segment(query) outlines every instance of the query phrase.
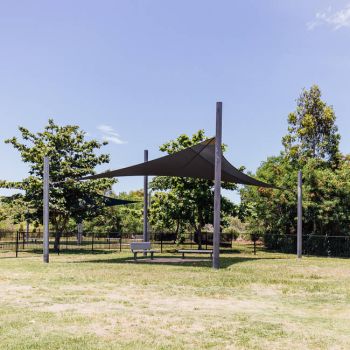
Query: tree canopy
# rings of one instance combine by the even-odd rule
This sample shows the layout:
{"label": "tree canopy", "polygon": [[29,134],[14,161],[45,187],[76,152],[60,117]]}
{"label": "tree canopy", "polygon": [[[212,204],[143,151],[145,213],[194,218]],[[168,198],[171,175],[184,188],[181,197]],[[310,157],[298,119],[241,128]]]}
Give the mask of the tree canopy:
{"label": "tree canopy", "polygon": [[103,210],[103,201],[100,195],[109,190],[116,181],[112,179],[100,179],[86,182],[78,181],[81,177],[93,174],[96,166],[110,162],[108,154],[95,154],[105,143],[101,143],[96,140],[86,140],[86,134],[78,126],[72,125],[58,126],[53,119],[49,119],[48,123],[42,132],[34,133],[23,127],[18,127],[23,140],[14,137],[5,141],[19,151],[21,157],[24,162],[29,164],[29,176],[20,182],[1,181],[1,187],[22,189],[25,193],[19,197],[28,205],[30,218],[36,221],[42,221],[43,193],[43,158],[47,155],[50,159],[50,222],[56,234],[56,249],[58,245],[61,233],[65,231],[70,218],[78,222],[95,216]]}
{"label": "tree canopy", "polygon": [[321,98],[321,92],[318,86],[314,85],[308,90],[303,90],[297,101],[296,110],[288,115],[288,134],[281,139],[284,148],[279,155],[270,157],[257,169],[256,176],[267,181],[289,190],[283,191],[250,187],[246,187],[241,191],[242,207],[246,214],[246,220],[255,224],[258,229],[263,228],[264,232],[283,235],[296,233],[297,207],[297,176],[298,170],[302,170],[303,176],[303,228],[305,234],[336,235],[350,234],[350,184],[349,179],[350,169],[348,156],[341,155],[339,148],[340,137],[336,124],[336,117],[332,107],[327,105]]}

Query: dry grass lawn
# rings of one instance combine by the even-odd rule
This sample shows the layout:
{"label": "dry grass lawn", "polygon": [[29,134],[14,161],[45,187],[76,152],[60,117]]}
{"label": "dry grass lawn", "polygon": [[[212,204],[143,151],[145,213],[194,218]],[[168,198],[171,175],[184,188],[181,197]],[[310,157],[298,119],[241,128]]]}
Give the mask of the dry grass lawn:
{"label": "dry grass lawn", "polygon": [[22,255],[17,259],[0,254],[0,349],[85,349],[255,349],[350,349],[350,260],[310,257],[297,261],[294,256],[260,251],[256,257],[242,244],[235,253],[222,255],[223,269],[214,272],[207,261],[168,264],[164,261],[157,263],[132,263],[130,253],[65,254],[58,256],[52,255],[50,265],[43,265],[40,255]]}

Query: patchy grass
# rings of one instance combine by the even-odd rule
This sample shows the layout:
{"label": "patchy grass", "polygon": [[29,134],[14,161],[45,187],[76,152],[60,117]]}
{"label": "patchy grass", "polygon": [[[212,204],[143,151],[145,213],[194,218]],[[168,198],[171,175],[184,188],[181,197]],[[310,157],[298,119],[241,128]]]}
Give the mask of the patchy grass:
{"label": "patchy grass", "polygon": [[337,349],[350,349],[350,260],[309,257],[298,261],[294,256],[260,251],[256,257],[243,245],[239,245],[236,252],[222,255],[222,270],[212,271],[209,262],[194,262],[179,264],[153,263],[132,263],[130,253],[82,254],[63,254],[59,256],[52,255],[50,264],[44,266],[40,256],[22,254],[18,259],[0,255],[0,349],[102,349]]}

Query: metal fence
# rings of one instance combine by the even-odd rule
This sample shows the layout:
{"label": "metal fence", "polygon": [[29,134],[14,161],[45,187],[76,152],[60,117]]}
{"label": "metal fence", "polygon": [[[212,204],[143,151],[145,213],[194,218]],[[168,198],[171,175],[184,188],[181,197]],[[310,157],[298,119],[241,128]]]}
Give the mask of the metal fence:
{"label": "metal fence", "polygon": [[[59,249],[54,251],[54,245],[56,233],[51,231],[49,242],[51,252],[59,254],[64,253],[110,251],[117,251],[130,250],[130,242],[142,241],[142,233],[137,234],[114,232],[110,233],[102,232],[97,233],[91,232],[84,232],[80,243],[76,232],[63,233],[60,238]],[[14,253],[17,257],[21,252],[32,253],[41,253],[43,248],[43,232],[32,232],[28,234],[22,231],[12,232],[0,232],[0,251]],[[171,251],[184,248],[191,248],[196,249],[198,246],[198,235],[191,233],[184,234],[179,237],[173,233],[158,233],[151,233],[151,240],[153,248],[162,252]],[[222,234],[220,243],[221,249],[231,249],[233,242],[233,234]],[[213,242],[213,234],[208,232],[203,232],[202,237],[202,249],[211,249]]]}
{"label": "metal fence", "polygon": [[[110,233],[84,232],[81,243],[78,242],[76,231],[62,234],[58,251],[54,251],[55,232],[50,232],[50,249],[52,253],[62,253],[110,251],[130,251],[130,242],[142,241],[142,233],[126,233],[114,232]],[[350,236],[336,236],[307,234],[303,236],[303,254],[334,257],[350,257]],[[43,232],[30,232],[28,236],[26,232],[0,231],[0,252],[6,252],[12,256],[17,256],[23,252],[37,254],[42,253],[43,245]],[[189,248],[194,249],[198,248],[198,236],[193,233],[185,233],[179,237],[174,233],[167,233],[157,232],[151,234],[151,240],[153,248],[165,252],[173,252],[178,249]],[[268,250],[272,250],[287,253],[296,254],[296,243],[297,239],[296,235],[285,235],[268,233],[264,235],[263,240],[264,247]],[[233,249],[233,235],[222,233],[220,246],[222,251],[228,251]],[[212,249],[213,241],[213,234],[209,232],[203,232],[202,237],[202,249]],[[252,250],[255,254],[256,246],[252,244]]]}
{"label": "metal fence", "polygon": [[[302,248],[304,255],[313,255],[335,257],[350,257],[350,236],[349,236],[306,234],[302,236]],[[297,239],[296,235],[287,234],[285,235],[268,233],[264,235],[263,239],[265,247],[270,250],[275,250],[286,253],[291,253],[296,254]]]}

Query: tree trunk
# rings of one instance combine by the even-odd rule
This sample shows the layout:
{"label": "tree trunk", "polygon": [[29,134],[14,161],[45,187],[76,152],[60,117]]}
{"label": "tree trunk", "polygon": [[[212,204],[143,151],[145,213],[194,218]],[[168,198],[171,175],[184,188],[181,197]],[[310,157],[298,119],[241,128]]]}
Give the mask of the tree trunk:
{"label": "tree trunk", "polygon": [[60,231],[56,231],[55,234],[54,249],[55,252],[59,252],[60,244],[61,233]]}
{"label": "tree trunk", "polygon": [[82,244],[83,232],[83,223],[78,223],[77,228],[77,244],[80,245]]}
{"label": "tree trunk", "polygon": [[200,226],[196,231],[198,243],[198,248],[199,250],[202,249],[202,232]]}

